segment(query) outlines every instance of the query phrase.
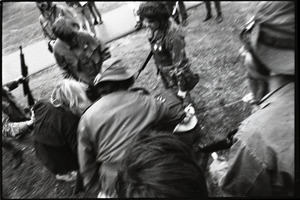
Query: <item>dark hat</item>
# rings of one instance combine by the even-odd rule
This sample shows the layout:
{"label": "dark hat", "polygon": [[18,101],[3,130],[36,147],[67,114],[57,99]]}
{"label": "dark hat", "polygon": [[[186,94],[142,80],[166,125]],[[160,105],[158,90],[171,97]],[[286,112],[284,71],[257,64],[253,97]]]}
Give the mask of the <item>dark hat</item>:
{"label": "dark hat", "polygon": [[133,77],[137,70],[129,69],[128,68],[124,62],[120,59],[116,58],[110,58],[104,62],[102,68],[105,70],[101,73],[100,77],[101,76],[99,80],[93,84],[96,85],[99,83],[107,81],[121,81],[126,80],[132,77]]}
{"label": "dark hat", "polygon": [[242,33],[246,34],[250,34],[248,39],[251,46],[259,60],[272,72],[276,74],[287,74],[291,75],[295,74],[295,59],[295,6],[294,2],[290,1],[278,1],[274,2],[261,2],[254,17],[247,23],[247,26]]}

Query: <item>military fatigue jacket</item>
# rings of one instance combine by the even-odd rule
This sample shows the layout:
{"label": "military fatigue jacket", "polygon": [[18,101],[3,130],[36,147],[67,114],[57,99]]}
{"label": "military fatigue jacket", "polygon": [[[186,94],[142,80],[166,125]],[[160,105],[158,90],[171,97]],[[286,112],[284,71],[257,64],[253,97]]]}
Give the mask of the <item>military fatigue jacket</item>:
{"label": "military fatigue jacket", "polygon": [[221,186],[225,196],[240,196],[255,197],[272,196],[276,197],[289,196],[294,195],[295,177],[294,171],[295,167],[294,161],[295,161],[294,149],[295,139],[294,135],[295,133],[295,106],[294,101],[295,87],[295,83],[289,83],[276,91],[265,97],[260,103],[260,109],[243,121],[237,133],[234,137],[234,143],[230,150],[228,171]]}
{"label": "military fatigue jacket", "polygon": [[163,82],[166,88],[171,88],[175,86],[179,86],[182,90],[186,90],[187,87],[183,81],[180,75],[184,75],[188,79],[193,79],[193,74],[190,70],[189,62],[186,55],[185,48],[184,34],[180,27],[176,24],[172,18],[170,18],[164,29],[159,29],[153,32],[151,32],[151,36],[149,40],[153,54],[155,63],[162,77]]}

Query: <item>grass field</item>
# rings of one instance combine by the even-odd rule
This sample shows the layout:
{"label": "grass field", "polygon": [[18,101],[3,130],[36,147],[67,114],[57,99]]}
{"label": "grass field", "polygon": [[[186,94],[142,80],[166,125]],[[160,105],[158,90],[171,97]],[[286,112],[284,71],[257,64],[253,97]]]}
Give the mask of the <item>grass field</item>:
{"label": "grass field", "polygon": [[[205,18],[206,11],[203,5],[188,11],[188,26],[184,28],[186,35],[186,51],[192,65],[192,70],[200,75],[200,81],[192,92],[192,96],[195,100],[197,114],[201,128],[201,145],[205,145],[225,137],[227,133],[238,125],[250,112],[250,108],[247,104],[239,103],[229,107],[222,106],[240,99],[249,92],[248,91],[242,59],[238,55],[238,51],[241,46],[238,35],[249,15],[254,9],[255,3],[251,2],[222,2],[223,22],[218,24],[213,19],[205,23],[201,22]],[[11,170],[8,152],[2,151],[2,196],[9,198],[70,198],[75,183],[57,182],[53,176],[36,158],[33,147],[25,144],[20,144],[24,149],[24,163],[15,171]],[[3,6],[3,51],[4,55],[16,50],[19,43],[28,44],[43,39],[37,18],[39,14],[33,2],[5,2]],[[147,39],[147,31],[143,29],[134,33],[110,43],[113,55],[122,57],[130,67],[137,68],[142,64],[150,49]],[[52,90],[63,78],[58,67],[53,66],[30,76],[30,87],[36,99],[49,98]],[[155,92],[164,90],[160,80],[156,75],[156,70],[152,59],[135,84],[151,90],[156,87]],[[12,92],[20,104],[26,106],[27,102],[20,87]],[[121,5],[121,2],[107,2],[102,4],[103,12]],[[210,186],[210,196],[214,197],[219,196],[219,190],[212,184],[208,175],[208,182]],[[221,151],[220,154],[227,156],[228,151]],[[22,17],[17,13],[20,9],[22,13]],[[79,194],[76,198],[80,198],[84,194]],[[214,16],[215,14],[214,6],[212,6]]]}

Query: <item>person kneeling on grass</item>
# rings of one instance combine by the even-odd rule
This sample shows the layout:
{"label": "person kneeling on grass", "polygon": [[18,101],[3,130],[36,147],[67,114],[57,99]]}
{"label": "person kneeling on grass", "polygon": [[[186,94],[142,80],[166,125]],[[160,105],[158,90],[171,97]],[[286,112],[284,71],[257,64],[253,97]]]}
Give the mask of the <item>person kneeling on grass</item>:
{"label": "person kneeling on grass", "polygon": [[208,192],[204,173],[198,164],[193,150],[188,146],[179,140],[175,135],[165,134],[154,135],[147,132],[139,135],[131,146],[126,151],[116,183],[116,190],[119,198],[177,198],[181,197],[184,198],[188,197],[193,198],[208,197]]}
{"label": "person kneeling on grass", "polygon": [[22,156],[23,154],[22,150],[17,147],[14,143],[17,139],[25,135],[31,131],[33,127],[34,119],[34,114],[30,117],[28,113],[26,113],[16,101],[14,96],[11,93],[11,91],[18,87],[20,83],[22,83],[25,79],[25,77],[21,76],[15,80],[5,84],[2,87],[2,148],[11,152],[13,160],[12,168],[15,169],[20,166],[23,160]]}
{"label": "person kneeling on grass", "polygon": [[91,103],[87,98],[85,94],[85,85],[74,80],[65,80],[55,88],[51,96],[51,100],[41,100],[36,103],[33,108],[36,119],[34,130],[34,144],[37,157],[41,160],[44,165],[55,175],[57,180],[72,181],[76,179],[76,174],[74,171],[78,171],[77,136],[76,132],[80,117],[85,108],[89,106]]}

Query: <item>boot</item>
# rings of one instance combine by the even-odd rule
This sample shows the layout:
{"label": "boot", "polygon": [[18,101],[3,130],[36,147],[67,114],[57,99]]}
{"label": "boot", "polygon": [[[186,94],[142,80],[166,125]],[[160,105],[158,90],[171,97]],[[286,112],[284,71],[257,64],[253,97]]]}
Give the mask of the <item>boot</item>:
{"label": "boot", "polygon": [[217,23],[223,22],[222,21],[223,19],[221,14],[217,15],[216,19]]}
{"label": "boot", "polygon": [[204,20],[202,21],[204,22],[212,18],[212,15],[211,14],[207,14]]}
{"label": "boot", "polygon": [[12,168],[12,169],[16,169],[21,165],[23,161],[23,157],[22,157],[23,155],[23,151],[21,150],[16,150],[18,151],[14,152],[12,158],[13,158],[12,163],[13,161]]}

